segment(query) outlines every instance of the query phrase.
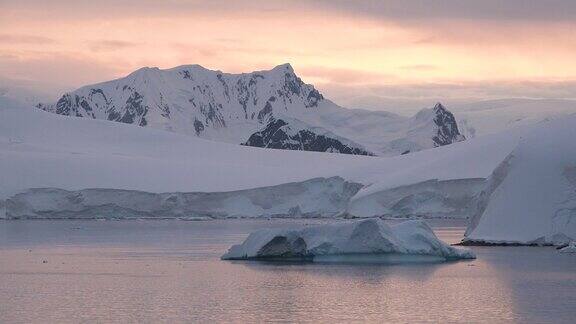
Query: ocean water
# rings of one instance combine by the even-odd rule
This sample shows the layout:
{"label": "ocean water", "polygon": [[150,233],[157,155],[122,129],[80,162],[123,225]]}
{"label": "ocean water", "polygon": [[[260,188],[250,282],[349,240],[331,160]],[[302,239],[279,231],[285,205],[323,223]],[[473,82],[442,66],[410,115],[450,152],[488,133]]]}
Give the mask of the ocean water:
{"label": "ocean water", "polygon": [[[0,323],[137,322],[141,323],[176,322],[343,322],[360,321],[404,323],[495,323],[506,322],[529,323],[576,323],[576,255],[562,254],[549,247],[474,247],[478,260],[445,263],[417,264],[276,263],[220,261],[219,257],[233,244],[240,243],[252,230],[268,227],[286,227],[327,221],[322,220],[231,220],[194,222],[165,220],[159,221],[6,221],[0,222]],[[464,230],[463,221],[432,221],[431,225],[439,237],[450,243],[459,242]]]}

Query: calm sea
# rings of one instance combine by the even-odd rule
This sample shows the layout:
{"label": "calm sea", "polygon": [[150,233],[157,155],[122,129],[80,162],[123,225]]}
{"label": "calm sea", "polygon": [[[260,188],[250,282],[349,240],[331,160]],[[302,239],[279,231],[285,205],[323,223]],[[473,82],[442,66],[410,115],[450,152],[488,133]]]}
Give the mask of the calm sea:
{"label": "calm sea", "polygon": [[[141,323],[176,322],[345,322],[358,321],[408,323],[490,323],[507,322],[530,323],[576,323],[576,255],[560,254],[554,248],[524,247],[474,247],[478,260],[436,264],[386,265],[380,264],[325,264],[234,262],[222,261],[218,258],[233,244],[240,243],[252,230],[268,227],[287,227],[327,221],[323,220],[232,220],[191,222],[185,221],[4,221],[0,222],[0,323],[135,322]],[[430,223],[439,237],[451,243],[459,242],[466,225],[461,221],[435,221]]]}

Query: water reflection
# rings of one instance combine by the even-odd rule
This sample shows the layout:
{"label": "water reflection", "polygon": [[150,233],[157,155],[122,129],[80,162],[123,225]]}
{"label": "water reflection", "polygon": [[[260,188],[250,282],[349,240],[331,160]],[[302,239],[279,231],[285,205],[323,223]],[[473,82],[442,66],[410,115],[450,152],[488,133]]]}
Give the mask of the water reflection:
{"label": "water reflection", "polygon": [[[246,262],[234,264],[258,273],[253,275],[265,279],[257,283],[256,291],[265,292],[257,295],[258,301],[245,303],[254,307],[249,310],[256,313],[267,310],[273,317],[313,321],[330,320],[341,320],[404,321],[409,320],[419,322],[431,321],[436,322],[473,322],[510,320],[515,319],[511,295],[490,266],[481,262],[474,262],[471,268],[468,263],[418,264],[385,266],[365,265],[345,265],[299,264],[285,265],[266,263]],[[308,309],[313,313],[305,313]]]}
{"label": "water reflection", "polygon": [[500,247],[496,248],[482,247],[477,247],[476,251],[483,264],[496,276],[498,280],[511,295],[515,321],[520,322],[547,323],[573,323],[576,316],[576,258],[566,256],[558,252],[552,247]]}

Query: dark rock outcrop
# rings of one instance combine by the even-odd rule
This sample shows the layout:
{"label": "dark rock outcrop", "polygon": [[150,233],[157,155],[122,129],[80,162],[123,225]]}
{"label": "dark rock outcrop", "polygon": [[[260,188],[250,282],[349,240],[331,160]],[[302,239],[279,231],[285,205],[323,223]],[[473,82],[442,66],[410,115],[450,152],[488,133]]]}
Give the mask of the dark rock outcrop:
{"label": "dark rock outcrop", "polygon": [[340,139],[336,136],[327,132],[323,134],[319,134],[314,131],[319,128],[305,128],[301,126],[291,125],[287,122],[281,119],[275,119],[268,123],[264,129],[251,135],[247,141],[241,145],[267,148],[324,152],[332,152],[348,154],[373,156],[374,154],[364,149],[359,145]]}
{"label": "dark rock outcrop", "polygon": [[465,140],[464,136],[460,134],[456,120],[453,114],[444,107],[441,103],[437,103],[433,109],[434,115],[433,121],[436,126],[436,133],[432,138],[435,147],[442,146]]}

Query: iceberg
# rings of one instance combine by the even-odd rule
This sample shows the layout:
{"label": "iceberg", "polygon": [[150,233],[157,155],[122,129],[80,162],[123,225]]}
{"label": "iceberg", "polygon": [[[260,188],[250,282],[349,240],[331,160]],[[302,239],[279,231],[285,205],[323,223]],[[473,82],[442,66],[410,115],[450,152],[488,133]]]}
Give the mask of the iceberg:
{"label": "iceberg", "polygon": [[571,242],[566,246],[560,249],[559,248],[559,252],[564,253],[576,253],[576,241],[572,242]]}
{"label": "iceberg", "polygon": [[393,225],[389,225],[380,219],[371,218],[357,221],[351,221],[305,227],[298,229],[265,229],[254,232],[241,244],[232,246],[227,253],[222,256],[222,260],[294,260],[317,261],[359,260],[373,260],[377,257],[384,257],[390,259],[397,259],[402,256],[420,260],[425,260],[417,257],[432,257],[428,260],[441,261],[464,259],[475,259],[475,254],[466,248],[455,248],[438,239],[432,230],[423,220],[412,220]]}

